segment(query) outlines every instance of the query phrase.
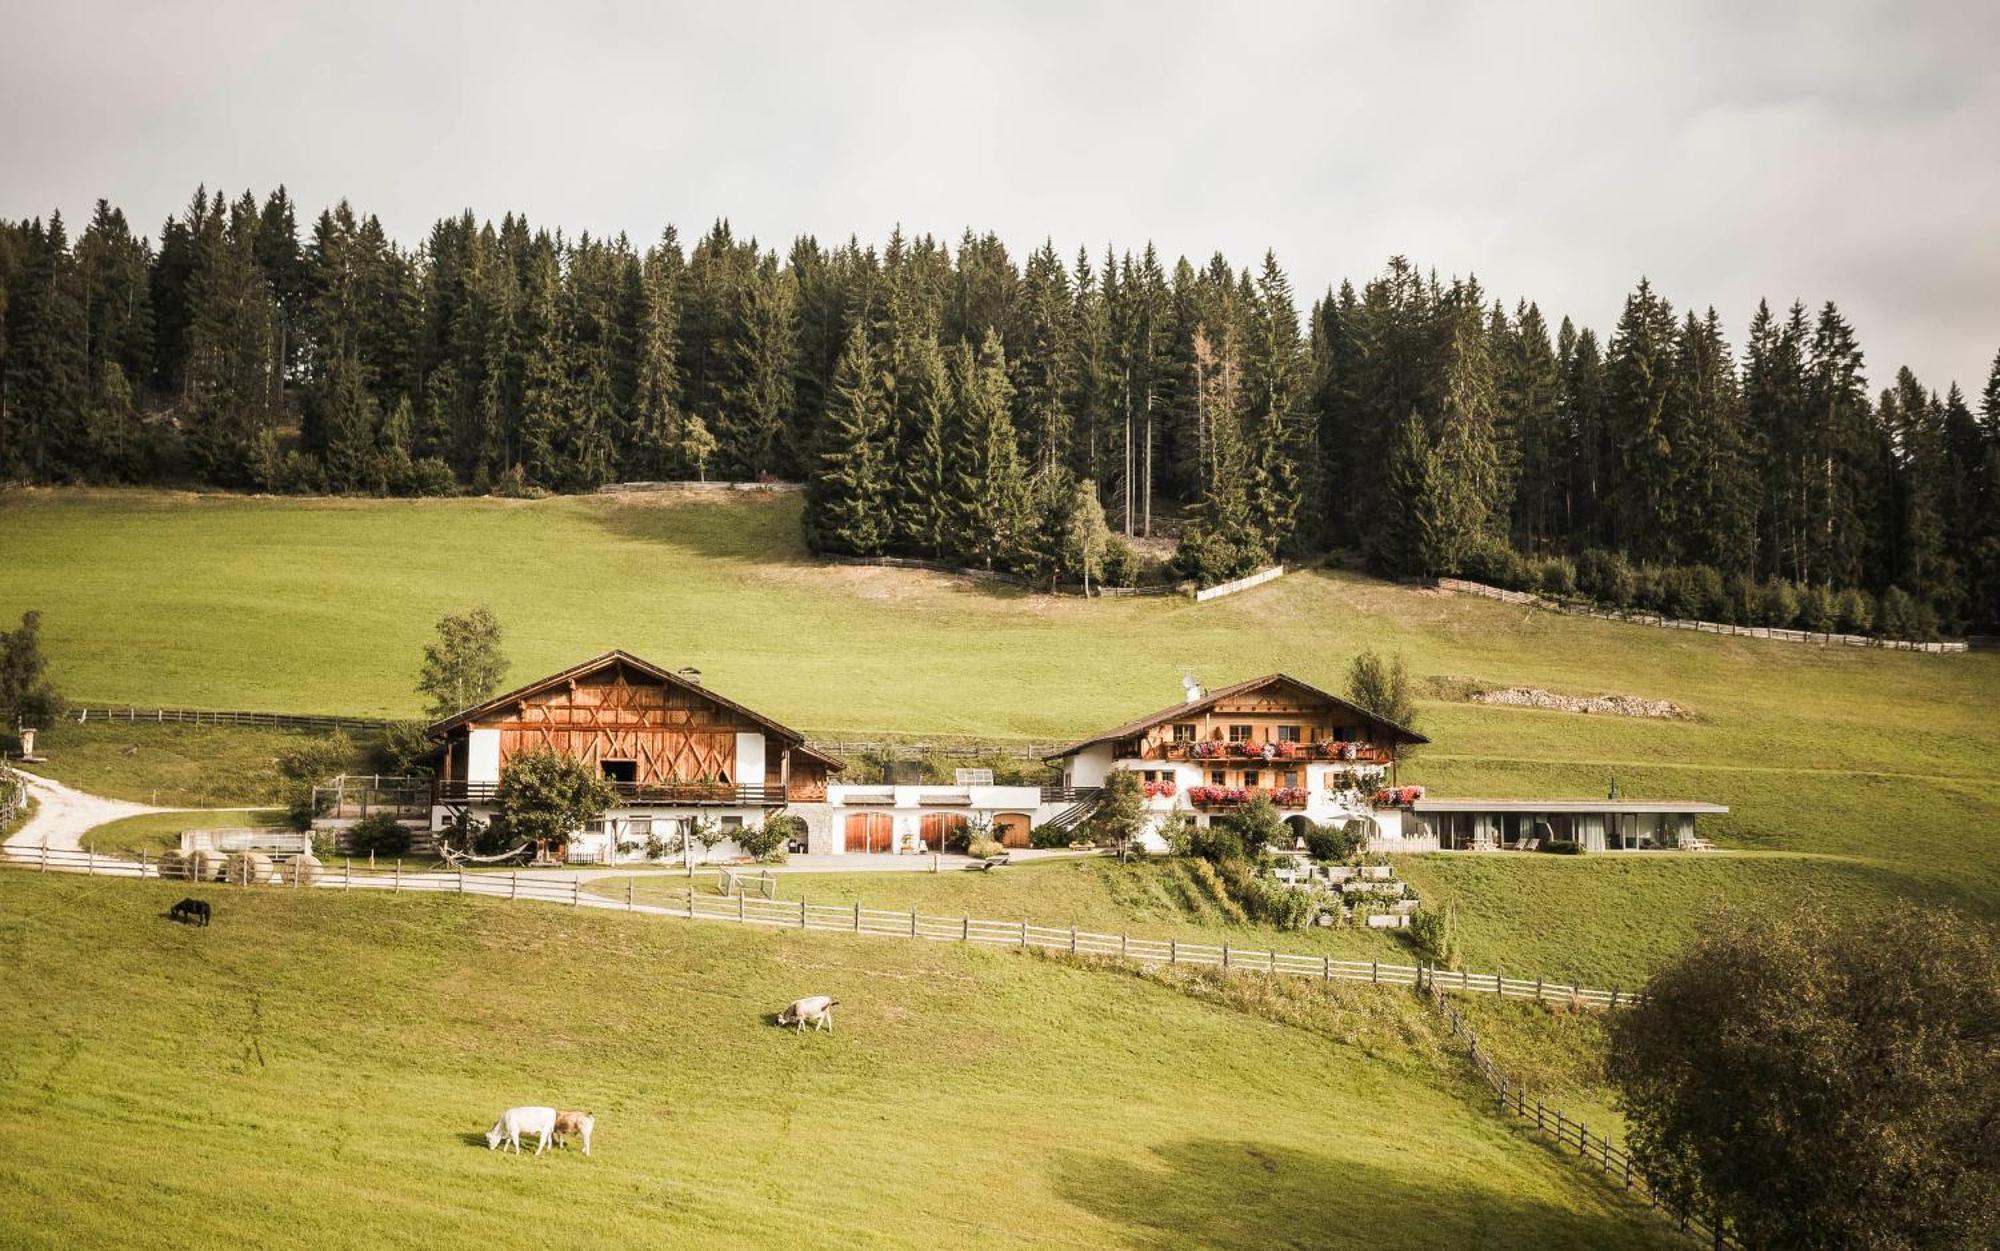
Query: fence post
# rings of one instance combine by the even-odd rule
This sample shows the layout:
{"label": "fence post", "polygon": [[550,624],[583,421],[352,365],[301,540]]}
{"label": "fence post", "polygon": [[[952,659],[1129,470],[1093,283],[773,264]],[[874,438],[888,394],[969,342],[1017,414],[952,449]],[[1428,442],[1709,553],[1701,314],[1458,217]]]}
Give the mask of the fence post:
{"label": "fence post", "polygon": [[1024,920],[1020,922],[1020,944],[1021,948],[1026,949],[1028,945],[1028,923]]}
{"label": "fence post", "polygon": [[1170,939],[1170,965],[1177,964],[1177,939]]}
{"label": "fence post", "polygon": [[580,876],[573,876],[572,880],[573,906],[580,906],[581,886],[581,881]]}
{"label": "fence post", "polygon": [[918,937],[918,917],[917,910],[913,907],[911,911],[910,927],[909,936],[914,937]]}
{"label": "fence post", "polygon": [[1580,1156],[1587,1154],[1587,1144],[1588,1136],[1587,1127],[1584,1122],[1578,1121],[1579,1139],[1579,1152]]}
{"label": "fence post", "polygon": [[462,894],[465,893],[465,877],[462,865],[458,870],[458,893]]}
{"label": "fence post", "polygon": [[962,915],[962,927],[961,940],[969,943],[969,914],[967,915]]}
{"label": "fence post", "polygon": [[518,869],[510,871],[510,900],[518,900]]}
{"label": "fence post", "polygon": [[1071,954],[1075,954],[1078,950],[1078,933],[1076,927],[1072,925],[1070,933],[1070,944],[1069,949]]}
{"label": "fence post", "polygon": [[1226,940],[1222,947],[1221,968],[1226,972],[1229,968],[1230,949]]}
{"label": "fence post", "polygon": [[142,880],[146,877],[147,863],[147,853],[142,849],[140,853],[139,862],[140,867],[139,876]]}
{"label": "fence post", "polygon": [[344,858],[344,891],[351,891],[352,879],[352,856]]}
{"label": "fence post", "polygon": [[392,888],[392,893],[399,893],[400,889],[401,869],[401,861],[399,856],[395,863],[395,873],[394,882]]}
{"label": "fence post", "polygon": [[1543,1001],[1543,979],[1538,977],[1536,983],[1536,990],[1535,995],[1537,1002]]}
{"label": "fence post", "polygon": [[862,929],[862,914],[861,904],[857,901],[853,906],[853,929],[856,934],[860,933]]}
{"label": "fence post", "polygon": [[634,889],[635,879],[628,878],[627,901],[628,912],[634,909]]}
{"label": "fence post", "polygon": [[739,907],[737,920],[742,923],[746,918],[746,901],[747,895],[740,891],[737,895]]}
{"label": "fence post", "polygon": [[800,927],[803,931],[808,928],[808,910],[807,903],[803,895],[799,901],[800,907]]}
{"label": "fence post", "polygon": [[694,919],[695,915],[694,904],[694,892],[691,886],[686,890],[686,906],[689,919]]}
{"label": "fence post", "polygon": [[1538,1098],[1536,1105],[1536,1127],[1539,1133],[1545,1131],[1545,1110],[1543,1101]]}
{"label": "fence post", "polygon": [[1461,969],[1461,988],[1462,992],[1469,992],[1469,970]]}
{"label": "fence post", "polygon": [[44,873],[48,870],[49,856],[49,849],[45,838],[41,846],[40,869]]}
{"label": "fence post", "polygon": [[1611,1005],[1614,1009],[1619,1006],[1620,991],[1618,987],[1614,986],[1612,997]]}
{"label": "fence post", "polygon": [[94,844],[91,844],[86,847],[87,859],[87,876],[94,876]]}

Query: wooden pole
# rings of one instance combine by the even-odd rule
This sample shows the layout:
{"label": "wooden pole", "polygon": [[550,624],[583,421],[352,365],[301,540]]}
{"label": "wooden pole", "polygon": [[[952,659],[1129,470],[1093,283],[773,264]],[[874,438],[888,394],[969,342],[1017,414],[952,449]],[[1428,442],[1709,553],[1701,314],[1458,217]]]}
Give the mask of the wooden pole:
{"label": "wooden pole", "polygon": [[634,889],[635,879],[628,878],[627,889],[627,901],[628,911],[634,910]]}

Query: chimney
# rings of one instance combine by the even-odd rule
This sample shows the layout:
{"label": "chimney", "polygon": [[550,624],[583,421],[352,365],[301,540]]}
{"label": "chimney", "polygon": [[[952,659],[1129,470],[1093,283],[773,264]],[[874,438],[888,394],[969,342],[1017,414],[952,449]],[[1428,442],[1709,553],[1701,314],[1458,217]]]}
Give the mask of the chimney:
{"label": "chimney", "polygon": [[693,686],[702,686],[702,674],[700,669],[691,666],[682,668],[677,671],[677,676]]}

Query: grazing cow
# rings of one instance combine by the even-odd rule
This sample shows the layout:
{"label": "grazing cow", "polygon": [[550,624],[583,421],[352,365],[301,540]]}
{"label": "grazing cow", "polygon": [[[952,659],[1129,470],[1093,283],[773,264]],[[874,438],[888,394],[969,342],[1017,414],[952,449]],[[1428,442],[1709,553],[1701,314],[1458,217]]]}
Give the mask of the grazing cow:
{"label": "grazing cow", "polygon": [[811,1023],[816,1031],[823,1029],[832,1032],[832,1009],[839,1002],[827,996],[821,995],[803,998],[793,1002],[778,1015],[777,1024],[795,1026],[798,1032],[803,1033],[807,1024]]}
{"label": "grazing cow", "polygon": [[208,926],[211,918],[211,905],[205,901],[189,897],[182,900],[170,908],[168,914],[170,919],[178,922]]}
{"label": "grazing cow", "polygon": [[485,1136],[490,1150],[496,1149],[504,1142],[518,1154],[520,1149],[520,1137],[525,1133],[537,1133],[540,1139],[535,1155],[539,1156],[549,1144],[555,1132],[556,1110],[545,1106],[525,1106],[507,1109]]}
{"label": "grazing cow", "polygon": [[594,1117],[593,1113],[565,1110],[557,1110],[554,1127],[557,1143],[560,1147],[566,1138],[576,1137],[581,1139],[583,1152],[588,1157],[591,1153],[591,1138],[594,1127]]}

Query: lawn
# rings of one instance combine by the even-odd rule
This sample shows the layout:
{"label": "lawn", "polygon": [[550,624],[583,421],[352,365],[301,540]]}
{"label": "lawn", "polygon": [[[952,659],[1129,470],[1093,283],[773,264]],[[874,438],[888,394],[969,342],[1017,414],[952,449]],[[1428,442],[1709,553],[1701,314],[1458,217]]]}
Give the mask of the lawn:
{"label": "lawn", "polygon": [[[165,884],[0,873],[0,1241],[8,1245],[421,1245],[434,1249],[530,1245],[1260,1247],[1669,1246],[1669,1235],[1594,1177],[1495,1118],[1425,1012],[1401,992],[1294,984],[1260,997],[1255,978],[1206,991],[1006,951],[775,932],[487,900],[214,889],[214,926],[184,930],[159,915],[180,890]],[[491,1155],[479,1136],[504,1105],[546,1101],[596,1112],[595,1158]],[[840,999],[838,1032],[800,1037],[769,1025],[769,1011],[808,990]],[[1524,1049],[1545,1023],[1523,1014],[1503,1028]]]}
{"label": "lawn", "polygon": [[143,852],[151,855],[180,848],[180,836],[184,831],[288,827],[286,812],[275,809],[197,809],[135,816],[97,826],[90,831],[84,842],[95,852],[129,856]]}
{"label": "lawn", "polygon": [[263,728],[138,724],[62,721],[43,733],[37,749],[48,758],[28,769],[90,793],[160,806],[189,807],[264,806],[282,802],[282,783],[274,764],[279,753],[311,741],[314,736],[303,732]]}

